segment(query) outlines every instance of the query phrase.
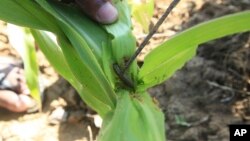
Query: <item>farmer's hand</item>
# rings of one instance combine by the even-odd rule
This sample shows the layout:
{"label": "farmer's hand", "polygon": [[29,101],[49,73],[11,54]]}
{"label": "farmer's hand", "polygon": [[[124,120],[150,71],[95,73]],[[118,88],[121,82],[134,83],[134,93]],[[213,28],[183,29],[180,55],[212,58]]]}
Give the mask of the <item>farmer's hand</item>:
{"label": "farmer's hand", "polygon": [[110,0],[75,0],[76,2],[81,8],[85,13],[98,22],[104,24],[108,24],[112,23],[116,21],[118,17],[118,12],[116,8],[112,5]]}

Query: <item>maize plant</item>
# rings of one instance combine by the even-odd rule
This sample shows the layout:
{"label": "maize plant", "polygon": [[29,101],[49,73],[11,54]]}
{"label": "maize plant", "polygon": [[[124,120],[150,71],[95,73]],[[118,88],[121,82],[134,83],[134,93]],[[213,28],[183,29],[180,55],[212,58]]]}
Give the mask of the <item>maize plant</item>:
{"label": "maize plant", "polygon": [[[250,11],[244,11],[226,16],[206,22],[188,29],[174,36],[161,44],[152,51],[145,57],[144,63],[140,68],[134,60],[131,65],[126,66],[127,62],[135,52],[136,48],[136,40],[132,33],[131,15],[132,11],[138,21],[142,23],[147,22],[141,17],[144,11],[152,8],[153,2],[136,4],[132,1],[122,0],[113,0],[113,3],[119,11],[119,20],[110,25],[101,25],[84,16],[76,4],[67,4],[53,0],[0,0],[0,19],[6,22],[29,28],[36,42],[44,54],[56,71],[68,81],[78,92],[83,100],[103,118],[103,122],[102,127],[97,138],[98,141],[162,141],[166,140],[165,133],[164,115],[154,100],[147,94],[147,89],[161,83],[170,77],[189,60],[193,57],[199,44],[221,37],[250,30]],[[52,32],[57,37],[55,41],[48,35]],[[144,4],[150,4],[147,6],[140,6]],[[153,14],[149,11],[147,15]]]}

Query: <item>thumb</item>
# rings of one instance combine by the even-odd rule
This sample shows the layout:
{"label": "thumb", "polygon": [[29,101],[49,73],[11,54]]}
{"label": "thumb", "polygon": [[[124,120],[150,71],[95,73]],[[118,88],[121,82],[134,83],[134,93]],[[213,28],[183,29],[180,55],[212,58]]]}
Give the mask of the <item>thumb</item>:
{"label": "thumb", "polygon": [[112,4],[109,0],[75,0],[76,2],[80,7],[83,11],[83,12],[89,16],[93,19],[100,23],[104,24],[108,24],[112,23],[116,21],[118,17],[118,12],[117,10]]}

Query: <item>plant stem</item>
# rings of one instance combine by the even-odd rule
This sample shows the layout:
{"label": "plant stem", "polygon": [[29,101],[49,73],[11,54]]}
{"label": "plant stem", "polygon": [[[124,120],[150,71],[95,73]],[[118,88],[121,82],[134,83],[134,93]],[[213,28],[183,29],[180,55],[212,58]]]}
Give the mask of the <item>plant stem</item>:
{"label": "plant stem", "polygon": [[135,59],[146,45],[148,42],[156,32],[161,25],[168,16],[173,9],[180,1],[181,0],[173,0],[162,16],[151,30],[149,34],[145,37],[143,41],[138,48],[131,58],[127,61],[123,70],[123,73],[127,70]]}

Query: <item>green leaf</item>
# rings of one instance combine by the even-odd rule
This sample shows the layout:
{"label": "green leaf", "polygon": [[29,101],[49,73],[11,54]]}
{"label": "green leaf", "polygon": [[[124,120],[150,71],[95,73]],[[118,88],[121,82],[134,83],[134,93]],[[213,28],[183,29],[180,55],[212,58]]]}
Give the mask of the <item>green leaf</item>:
{"label": "green leaf", "polygon": [[135,38],[132,33],[132,28],[131,21],[130,16],[131,18],[130,11],[130,10],[128,6],[127,0],[123,0],[122,2],[117,2],[115,5],[119,12],[119,19],[116,23],[109,25],[105,25],[104,27],[106,31],[110,34],[110,38],[112,47],[109,48],[112,50],[112,51],[114,58],[117,63],[122,63],[124,60],[124,58],[128,58],[129,57],[134,53],[136,45],[136,41]]}
{"label": "green leaf", "polygon": [[[114,92],[110,83],[105,76],[100,64],[97,59],[98,57],[94,52],[95,48],[91,48],[93,47],[85,40],[92,40],[92,38],[85,39],[81,33],[74,27],[79,25],[78,29],[83,26],[88,26],[88,24],[85,25],[81,24],[71,24],[72,21],[70,21],[65,17],[65,13],[62,9],[68,7],[60,7],[60,4],[56,3],[52,1],[43,1],[37,0],[38,3],[51,14],[57,18],[59,25],[66,36],[58,35],[59,42],[64,55],[67,62],[71,70],[78,81],[82,84],[86,85],[87,89],[91,92],[91,94],[96,96],[96,98],[108,105],[112,108],[115,106],[116,100],[116,96]],[[75,20],[75,22],[80,22],[85,20],[78,21],[80,20]],[[74,58],[78,62],[74,64]],[[77,54],[75,55],[70,54],[69,52]],[[94,27],[90,25],[88,28]],[[86,34],[94,34],[86,32]],[[72,15],[67,15],[68,17]]]}
{"label": "green leaf", "polygon": [[189,127],[192,125],[186,121],[184,117],[185,116],[180,115],[176,115],[174,116],[175,118],[176,124],[179,125]]}
{"label": "green leaf", "polygon": [[94,54],[98,61],[100,63],[102,59],[102,44],[103,42],[107,42],[108,38],[108,34],[102,29],[100,25],[87,17],[83,14],[79,8],[74,5],[63,4],[63,3],[52,1],[46,1],[36,0],[42,7],[52,15],[55,17],[56,21],[61,28],[64,31],[65,35],[70,36],[71,33],[65,30],[64,30],[65,26],[71,30],[73,30],[83,38],[93,54]]}
{"label": "green leaf", "polygon": [[[89,90],[89,94],[93,95],[98,99],[104,103],[110,106],[110,109],[114,108],[115,106],[116,99],[113,100],[109,95],[113,94],[112,93],[108,93],[109,88],[112,88],[108,84],[104,77],[102,76],[99,77],[98,76],[98,71],[94,69],[93,69],[85,64],[84,63],[80,57],[71,45],[70,43],[63,39],[60,39],[60,45],[62,48],[63,53],[70,68],[72,72],[75,77],[88,92]],[[102,77],[104,78],[104,82],[102,78]],[[107,87],[104,86],[107,85]],[[112,89],[111,92],[113,92]]]}
{"label": "green leaf", "polygon": [[[136,42],[135,38],[132,33],[131,15],[130,12],[129,6],[127,2],[127,0],[125,0],[121,1],[115,2],[115,5],[118,10],[119,14],[119,18],[116,22],[116,23],[109,25],[104,25],[103,28],[110,34],[109,37],[110,43],[104,44],[105,51],[103,52],[103,56],[110,56],[110,62],[103,62],[104,68],[106,68],[106,72],[113,72],[113,76],[116,76],[113,71],[113,64],[115,63],[119,64],[120,67],[124,67],[125,63],[132,55],[135,51],[136,46]],[[127,72],[126,76],[127,75],[134,80],[138,79],[137,78],[137,67],[136,63],[134,63]],[[108,78],[111,79],[113,78]]]}
{"label": "green leaf", "polygon": [[[100,63],[102,52],[102,44],[103,42],[107,42],[108,38],[108,34],[103,30],[99,24],[93,21],[87,17],[81,12],[79,8],[73,5],[66,5],[58,3],[52,3],[53,2],[50,3],[53,8],[59,15],[64,22],[66,24],[70,27],[85,40],[92,52],[98,60]],[[65,32],[66,35],[71,36],[67,34],[69,32]]]}
{"label": "green leaf", "polygon": [[[52,40],[53,37],[51,36],[55,36],[52,33],[40,31],[32,29],[31,32],[36,42],[43,53],[50,63],[54,68],[57,72],[70,82],[73,82],[72,77],[73,76],[66,62],[63,54],[61,48],[57,45],[55,41]],[[55,56],[56,54],[56,58]]]}
{"label": "green leaf", "polygon": [[250,11],[242,12],[226,16],[200,24],[178,34],[167,41],[160,45],[146,56],[144,63],[139,73],[139,77],[141,81],[141,85],[137,87],[140,91],[150,87],[158,84],[162,82],[173,75],[175,71],[182,67],[184,64],[194,56],[198,45],[205,42],[218,38],[229,35],[241,32],[250,31]]}
{"label": "green leaf", "polygon": [[142,27],[144,31],[144,32],[148,33],[149,27],[150,22],[153,15],[154,9],[154,0],[129,0],[130,5],[132,5],[132,15],[134,19],[135,17],[135,19]]}
{"label": "green leaf", "polygon": [[41,109],[41,98],[39,84],[39,69],[36,56],[35,45],[34,40],[29,30],[24,28],[23,28],[13,25],[8,24],[8,28],[9,38],[13,47],[17,50],[19,54],[20,54],[24,64],[24,67],[26,82],[30,91],[30,94],[33,98],[38,104],[38,105]]}
{"label": "green leaf", "polygon": [[103,120],[103,124],[98,136],[97,141],[165,141],[165,132],[164,116],[160,109],[154,104],[151,97],[146,92],[138,94],[131,94],[126,91],[119,91],[118,94],[119,98],[117,104],[116,109],[110,112]]}
{"label": "green leaf", "polygon": [[60,30],[57,25],[53,22],[54,18],[39,6],[35,1],[31,0],[0,0],[0,19],[7,22],[15,24],[21,26],[39,29],[52,31],[53,32],[60,33]]}
{"label": "green leaf", "polygon": [[[82,83],[75,77],[79,77],[72,74],[76,72],[74,69],[81,70],[81,62],[79,62],[79,56],[74,52],[72,52],[73,47],[69,46],[65,46],[71,51],[64,56],[63,52],[59,46],[52,40],[47,36],[49,35],[44,32],[35,30],[32,30],[32,33],[35,38],[37,43],[38,43],[40,48],[53,67],[54,67],[56,71],[72,84],[72,85],[78,92],[83,100],[92,108],[96,111],[102,116],[104,116],[111,108],[110,106],[104,103],[100,100],[97,98],[96,94],[89,90],[85,85],[86,83]],[[92,84],[91,84],[91,80],[87,85],[89,85],[96,86]],[[85,73],[84,70],[79,73]],[[74,62],[68,62],[67,60],[71,61],[72,60]]]}

